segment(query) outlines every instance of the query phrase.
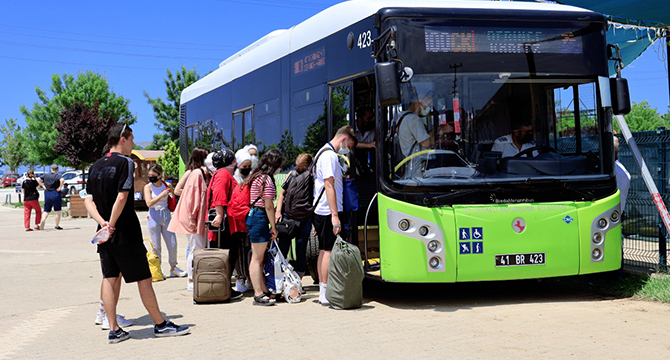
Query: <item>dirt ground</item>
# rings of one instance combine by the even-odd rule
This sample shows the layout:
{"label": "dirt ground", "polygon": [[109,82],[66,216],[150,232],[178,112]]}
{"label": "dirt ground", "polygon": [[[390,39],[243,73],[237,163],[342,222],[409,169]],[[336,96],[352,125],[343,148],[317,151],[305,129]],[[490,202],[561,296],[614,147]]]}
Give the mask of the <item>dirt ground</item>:
{"label": "dirt ground", "polygon": [[[38,358],[71,359],[123,357],[128,358],[192,358],[196,359],[231,358],[323,359],[352,358],[378,359],[387,358],[467,359],[556,358],[594,359],[666,358],[670,356],[670,305],[627,298],[604,297],[590,286],[574,286],[570,279],[457,284],[417,285],[364,282],[365,304],[360,310],[338,311],[323,307],[316,302],[318,288],[305,278],[307,293],[301,304],[281,304],[268,308],[252,306],[251,296],[229,304],[193,305],[184,279],[170,279],[154,284],[161,309],[174,322],[192,327],[192,334],[180,338],[158,339],[153,337],[151,322],[142,305],[135,284],[123,284],[119,310],[136,324],[127,329],[133,338],[117,345],[106,345],[106,333],[93,323],[97,307],[101,275],[95,247],[89,243],[95,226],[90,219],[63,220],[63,231],[53,230],[53,217],[47,221],[47,230],[27,233],[23,231],[22,211],[0,207],[0,359],[33,359]],[[179,237],[179,262],[185,264],[186,237]],[[139,213],[146,236],[146,213]]]}

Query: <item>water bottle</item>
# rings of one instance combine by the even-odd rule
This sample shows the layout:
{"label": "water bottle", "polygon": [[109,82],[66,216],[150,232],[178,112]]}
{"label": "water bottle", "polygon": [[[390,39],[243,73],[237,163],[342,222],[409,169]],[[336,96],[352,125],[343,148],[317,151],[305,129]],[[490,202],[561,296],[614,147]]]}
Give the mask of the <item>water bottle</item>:
{"label": "water bottle", "polygon": [[105,242],[110,238],[110,234],[107,228],[108,227],[104,227],[95,234],[91,242],[93,244],[97,245],[101,244]]}

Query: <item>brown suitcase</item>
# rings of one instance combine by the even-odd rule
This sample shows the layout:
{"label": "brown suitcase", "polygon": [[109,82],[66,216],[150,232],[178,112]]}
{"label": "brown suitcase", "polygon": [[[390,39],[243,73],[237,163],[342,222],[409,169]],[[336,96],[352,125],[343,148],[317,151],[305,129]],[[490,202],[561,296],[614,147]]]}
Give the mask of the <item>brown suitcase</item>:
{"label": "brown suitcase", "polygon": [[[209,247],[209,241],[207,241],[208,248],[196,250],[194,252],[193,269],[194,273],[193,278],[194,283],[193,294],[194,303],[208,303],[229,301],[231,297],[231,286],[230,282],[231,276],[231,270],[229,267],[229,250]],[[220,231],[217,237],[220,244]]]}

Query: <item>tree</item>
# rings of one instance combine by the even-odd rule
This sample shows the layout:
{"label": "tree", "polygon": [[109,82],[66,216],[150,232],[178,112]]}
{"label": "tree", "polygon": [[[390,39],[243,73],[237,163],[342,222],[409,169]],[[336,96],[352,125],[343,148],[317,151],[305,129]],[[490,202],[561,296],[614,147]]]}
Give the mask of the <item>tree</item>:
{"label": "tree", "polygon": [[665,114],[661,116],[662,121],[663,121],[666,126],[670,125],[670,104],[668,107],[668,112]]}
{"label": "tree", "polygon": [[108,116],[114,119],[124,119],[129,124],[136,122],[136,117],[130,113],[128,106],[129,100],[117,95],[111,91],[105,78],[94,72],[88,71],[78,74],[76,80],[73,75],[63,74],[62,77],[57,74],[52,75],[52,84],[50,88],[53,97],[49,98],[46,92],[37,87],[36,92],[40,101],[33,103],[33,107],[30,111],[25,105],[21,107],[21,112],[26,118],[27,126],[26,133],[28,148],[28,161],[37,164],[53,164],[68,165],[65,156],[57,154],[55,148],[59,133],[56,126],[61,120],[61,112],[65,109],[72,108],[76,103],[80,103],[89,109],[98,106],[98,114],[102,116]]}
{"label": "tree", "polygon": [[26,163],[26,156],[25,141],[22,135],[21,128],[17,123],[15,119],[11,118],[5,120],[5,124],[0,126],[0,131],[3,135],[3,137],[0,141],[0,164],[5,164],[9,167],[11,171],[16,171],[19,166]]}
{"label": "tree", "polygon": [[285,157],[286,160],[283,167],[286,169],[291,167],[295,164],[295,160],[300,153],[300,148],[294,144],[294,141],[292,135],[287,128],[282,136],[280,142],[276,146],[278,150],[280,150]]}
{"label": "tree", "polygon": [[187,70],[183,65],[180,70],[173,75],[171,71],[167,68],[167,77],[164,81],[166,86],[167,97],[165,101],[160,98],[152,98],[145,90],[143,95],[147,98],[147,102],[152,106],[156,120],[155,124],[161,133],[154,134],[152,144],[147,148],[158,149],[165,149],[169,142],[173,142],[178,143],[179,137],[179,131],[180,97],[183,90],[198,80],[200,76],[195,69]]}
{"label": "tree", "polygon": [[[666,126],[667,123],[662,119],[656,108],[651,108],[647,100],[637,103],[633,102],[630,113],[624,116],[629,127],[632,132],[655,130],[660,126]],[[617,122],[615,120],[614,124],[614,128],[618,133],[620,130]]]}
{"label": "tree", "polygon": [[179,173],[179,150],[177,146],[174,142],[169,142],[166,148],[164,154],[157,158],[157,163],[163,168],[165,176],[178,177]]}
{"label": "tree", "polygon": [[90,108],[77,101],[70,107],[62,109],[60,115],[61,121],[55,126],[59,133],[57,139],[54,149],[57,155],[64,157],[67,165],[84,169],[88,165],[92,163],[102,156],[107,139],[107,135],[110,128],[117,123],[117,119],[110,114],[100,114],[99,104],[96,104]]}

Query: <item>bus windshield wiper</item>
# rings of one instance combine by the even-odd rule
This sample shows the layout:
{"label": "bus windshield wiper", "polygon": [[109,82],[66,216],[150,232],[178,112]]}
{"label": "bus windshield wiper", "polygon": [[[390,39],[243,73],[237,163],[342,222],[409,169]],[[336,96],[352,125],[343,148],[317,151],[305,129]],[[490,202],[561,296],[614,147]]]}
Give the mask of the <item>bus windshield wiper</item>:
{"label": "bus windshield wiper", "polygon": [[455,190],[453,189],[449,192],[434,196],[430,197],[424,197],[422,202],[424,206],[438,206],[440,201],[451,198],[469,194],[485,192],[490,191],[497,192],[503,190],[500,188],[491,189],[481,188],[475,188],[473,189],[465,189]]}
{"label": "bus windshield wiper", "polygon": [[588,191],[580,189],[569,183],[556,179],[544,180],[546,181],[531,178],[528,178],[523,182],[534,190],[538,190],[535,184],[543,184],[541,183],[550,184],[559,184],[562,188],[573,192],[582,196],[583,199],[591,201],[596,199],[595,195]]}

